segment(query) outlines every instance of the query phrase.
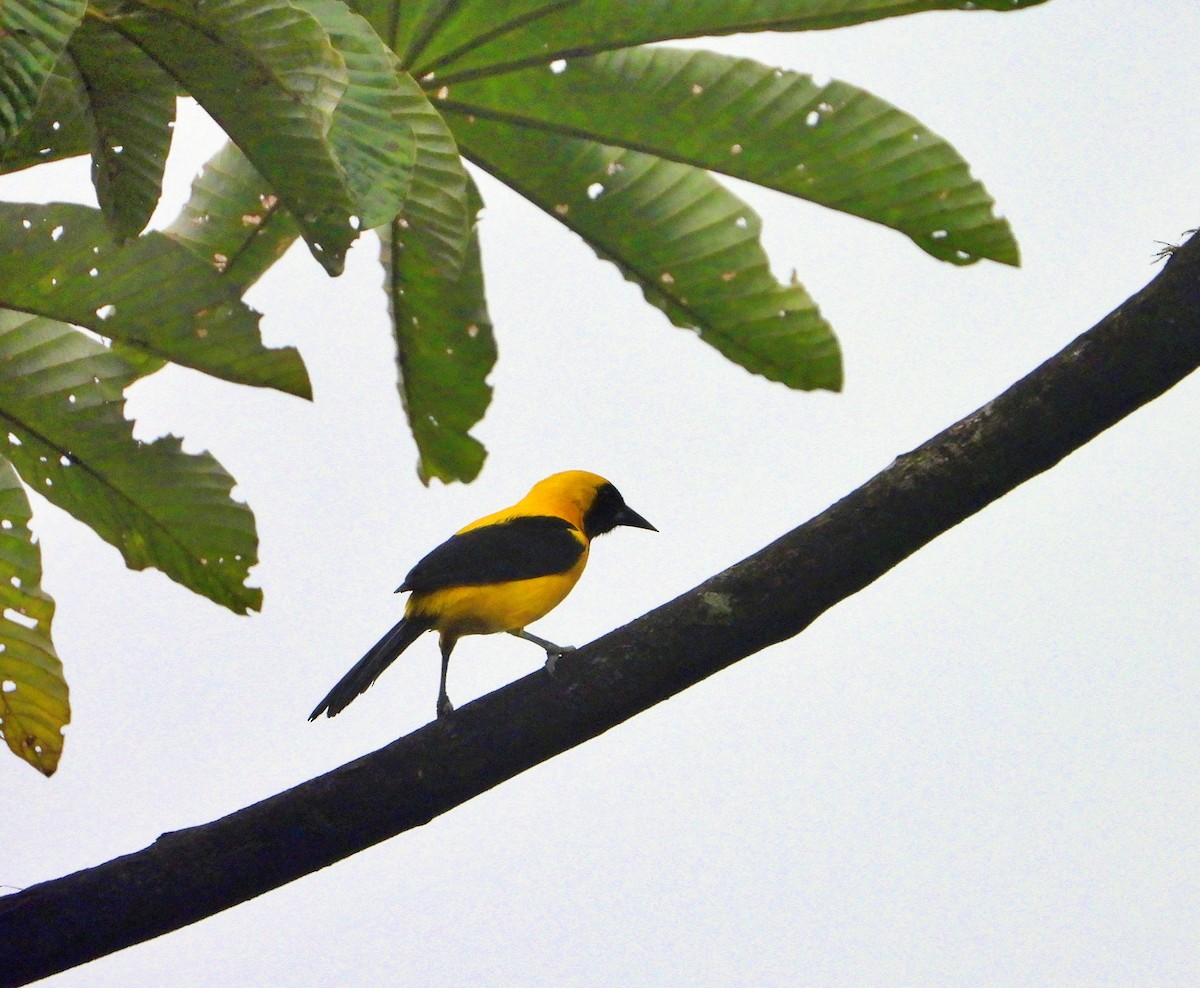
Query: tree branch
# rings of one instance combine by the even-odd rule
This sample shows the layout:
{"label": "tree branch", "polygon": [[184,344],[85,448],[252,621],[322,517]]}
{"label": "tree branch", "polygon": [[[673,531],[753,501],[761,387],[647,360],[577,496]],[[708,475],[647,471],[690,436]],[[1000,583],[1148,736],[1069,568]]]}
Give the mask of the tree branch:
{"label": "tree branch", "polygon": [[141,851],[0,899],[0,985],[18,986],[197,921],[426,822],[501,782],[626,720],[750,654],[798,634],[828,608],[866,586],[929,541],[1058,461],[1134,410],[1164,392],[1200,365],[1200,237],[1181,246],[1151,283],[1073,343],[1000,396],[908,454],[814,519],[690,592],[560,660],[555,680],[540,670],[350,764],[211,823],[164,835]]}

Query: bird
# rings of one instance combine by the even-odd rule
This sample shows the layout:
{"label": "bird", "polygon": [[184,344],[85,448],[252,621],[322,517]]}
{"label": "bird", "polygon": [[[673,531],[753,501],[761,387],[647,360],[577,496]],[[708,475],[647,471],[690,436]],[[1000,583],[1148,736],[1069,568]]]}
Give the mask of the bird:
{"label": "bird", "polygon": [[446,692],[449,658],[459,637],[506,632],[544,648],[550,669],[557,657],[571,650],[525,631],[526,626],[546,615],[564,599],[577,583],[587,563],[591,540],[620,526],[659,531],[629,506],[613,484],[592,472],[572,470],[553,474],[535,484],[523,498],[511,506],[469,523],[419,561],[395,592],[410,592],[402,618],[347,672],[310,714],[308,720],[335,716],[373,684],[382,672],[425,631],[438,631],[442,662],[437,717],[445,717],[454,710]]}

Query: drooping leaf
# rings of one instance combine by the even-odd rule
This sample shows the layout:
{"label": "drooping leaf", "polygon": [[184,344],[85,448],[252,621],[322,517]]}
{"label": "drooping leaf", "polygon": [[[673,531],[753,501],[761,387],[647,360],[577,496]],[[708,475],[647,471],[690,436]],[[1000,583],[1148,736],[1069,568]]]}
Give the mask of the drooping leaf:
{"label": "drooping leaf", "polygon": [[90,527],[120,551],[130,569],[157,568],[181,584],[238,613],[261,608],[261,590],[245,586],[248,571],[257,561],[257,538],[250,508],[229,497],[234,481],[210,454],[184,454],[179,439],[168,436],[147,444],[132,438],[132,422],[124,418],[123,389],[135,376],[127,364],[107,348],[75,330],[56,321],[0,310],[0,433],[8,435],[5,453],[25,482]]}
{"label": "drooping leaf", "polygon": [[440,107],[453,113],[452,126],[462,131],[464,116],[487,117],[547,132],[581,136],[718,171],[896,228],[938,259],[963,264],[984,258],[1016,264],[1019,252],[1007,223],[992,214],[993,201],[952,146],[908,115],[863,90],[837,80],[820,87],[810,77],[711,52],[646,47],[575,60],[554,69],[544,66],[450,85]]}
{"label": "drooping leaf", "polygon": [[86,94],[76,69],[69,59],[60,59],[43,87],[39,102],[20,130],[8,142],[0,142],[0,174],[18,171],[45,162],[54,161],[87,153],[94,143],[94,131],[88,109]]}
{"label": "drooping leaf", "polygon": [[417,155],[410,194],[403,216],[410,226],[421,230],[429,260],[435,263],[440,278],[455,279],[461,271],[470,248],[474,216],[468,203],[470,179],[463,165],[455,139],[442,115],[435,109],[419,86],[406,74],[400,71],[397,64],[397,75],[406,98],[406,113],[417,143]]}
{"label": "drooping leaf", "polygon": [[417,78],[433,71],[442,84],[468,77],[665,40],[764,31],[793,31],[835,28],[924,11],[949,10],[983,10],[1010,11],[1038,5],[1046,0],[688,0],[572,0],[541,3],[497,3],[492,0],[463,0],[405,63]]}
{"label": "drooping leaf", "polygon": [[79,205],[0,204],[0,306],[45,316],[89,329],[157,358],[167,359],[234,382],[274,388],[304,397],[311,395],[307,372],[294,348],[267,349],[262,345],[257,314],[242,303],[215,271],[170,237],[150,232],[120,248],[112,244],[99,211]]}
{"label": "drooping leaf", "polygon": [[[226,145],[206,164],[192,186],[192,195],[179,215],[164,231],[208,261],[241,291],[253,284],[285,251],[299,233],[295,224],[267,183],[234,144]],[[411,225],[420,225],[428,239],[427,248],[441,275],[452,278],[461,268],[469,232],[466,199],[466,175],[453,138],[443,120],[413,81],[402,72],[396,80],[404,101],[398,115],[414,138],[415,159],[405,212]]]}
{"label": "drooping leaf", "polygon": [[146,226],[158,202],[167,155],[170,148],[176,101],[175,84],[139,48],[101,22],[90,18],[78,29],[68,48],[69,57],[78,70],[88,95],[88,108],[93,119],[92,175],[100,206],[116,238],[121,242],[135,236]]}
{"label": "drooping leaf", "polygon": [[190,197],[177,218],[162,231],[185,246],[223,275],[237,293],[241,294],[278,260],[299,235],[299,229],[262,177],[234,143],[227,143],[204,166],[193,183]]}
{"label": "drooping leaf", "polygon": [[44,85],[73,32],[80,23],[87,5],[86,0],[6,0],[0,6],[0,146],[13,137],[32,113]]}
{"label": "drooping leaf", "polygon": [[349,83],[336,108],[329,135],[352,192],[361,228],[370,229],[390,222],[399,214],[408,192],[416,151],[413,133],[407,118],[411,95],[402,89],[391,54],[368,23],[360,16],[350,11],[342,0],[293,0],[295,5],[317,17],[345,62]]}
{"label": "drooping leaf", "polygon": [[[398,387],[419,452],[418,475],[426,485],[434,477],[444,482],[473,480],[482,466],[486,450],[468,431],[483,417],[493,391],[486,381],[496,359],[496,346],[486,306],[478,236],[473,229],[466,256],[457,273],[447,277],[435,256],[439,247],[427,229],[400,220],[381,233],[381,258],[385,271],[385,283],[397,346]],[[483,203],[473,182],[468,182],[470,217],[477,217]]]}
{"label": "drooping leaf", "polygon": [[31,510],[28,498],[12,465],[0,456],[0,648],[0,732],[11,751],[49,777],[56,770],[63,747],[63,728],[70,719],[68,688],[50,635],[55,603],[41,587],[42,571],[40,549],[29,528]]}
{"label": "drooping leaf", "polygon": [[184,0],[157,0],[152,7],[113,7],[109,23],[150,55],[202,105],[248,157],[298,223],[312,253],[331,274],[341,273],[346,251],[358,233],[350,222],[356,208],[329,134],[335,109],[349,82],[345,65],[315,17],[284,0],[208,0],[203,5]]}
{"label": "drooping leaf", "polygon": [[841,358],[832,331],[800,284],[781,285],[773,276],[759,241],[760,221],[754,211],[705,171],[640,153],[480,119],[459,128],[459,143],[467,156],[582,236],[599,255],[614,262],[677,326],[697,328],[700,337],[746,369],[795,388],[841,388]]}

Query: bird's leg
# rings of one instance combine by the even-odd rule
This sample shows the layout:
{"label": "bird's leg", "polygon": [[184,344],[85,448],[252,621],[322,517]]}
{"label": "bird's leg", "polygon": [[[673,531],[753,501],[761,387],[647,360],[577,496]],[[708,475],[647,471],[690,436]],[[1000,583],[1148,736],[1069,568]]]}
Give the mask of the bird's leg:
{"label": "bird's leg", "polygon": [[457,639],[442,635],[439,642],[442,656],[440,685],[437,709],[437,715],[439,719],[448,715],[453,712],[453,707],[447,693],[447,682],[449,659]]}
{"label": "bird's leg", "polygon": [[512,635],[529,641],[544,649],[547,655],[546,670],[551,677],[555,679],[555,668],[558,658],[567,653],[575,651],[575,646],[560,646],[530,633],[524,629],[519,629],[508,632]]}

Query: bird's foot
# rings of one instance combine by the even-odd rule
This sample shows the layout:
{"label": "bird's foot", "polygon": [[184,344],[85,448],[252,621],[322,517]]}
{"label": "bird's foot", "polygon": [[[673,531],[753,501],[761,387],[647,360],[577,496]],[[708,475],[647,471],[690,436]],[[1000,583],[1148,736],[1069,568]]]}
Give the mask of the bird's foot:
{"label": "bird's foot", "polygon": [[554,646],[556,647],[547,649],[547,659],[545,665],[546,670],[549,676],[553,679],[557,679],[556,670],[558,660],[563,656],[576,650],[575,646]]}
{"label": "bird's foot", "polygon": [[448,716],[455,710],[447,695],[443,694],[438,700],[437,715],[438,719]]}

